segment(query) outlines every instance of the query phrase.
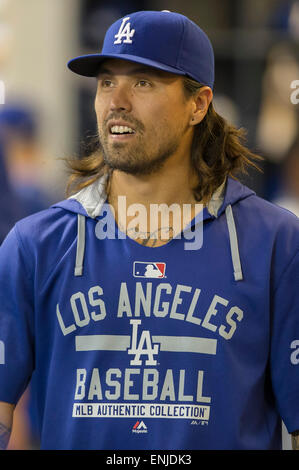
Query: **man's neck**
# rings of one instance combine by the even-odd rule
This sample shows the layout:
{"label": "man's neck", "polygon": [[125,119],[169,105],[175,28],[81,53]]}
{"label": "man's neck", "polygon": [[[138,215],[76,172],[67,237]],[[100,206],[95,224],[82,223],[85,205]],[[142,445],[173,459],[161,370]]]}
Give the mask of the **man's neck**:
{"label": "man's neck", "polygon": [[149,175],[132,175],[116,170],[112,173],[109,185],[108,197],[112,199],[109,202],[113,203],[113,200],[119,196],[126,196],[128,203],[132,204],[136,203],[145,205],[152,204],[165,204],[170,205],[174,203],[182,204],[196,202],[193,191],[196,182],[196,178],[190,171],[182,167],[173,171],[171,167],[167,171],[162,171]]}
{"label": "man's neck", "polygon": [[[172,173],[171,169],[166,173],[161,173],[143,177],[125,174],[118,171],[113,171],[108,187],[108,202],[114,209],[116,220],[120,229],[137,242],[143,245],[154,247],[165,244],[183,230],[202,209],[202,205],[194,197],[193,188],[195,184],[195,178],[188,171],[181,168]],[[120,197],[125,198],[126,212],[119,209],[125,205],[119,203]],[[154,215],[159,211],[159,217]]]}

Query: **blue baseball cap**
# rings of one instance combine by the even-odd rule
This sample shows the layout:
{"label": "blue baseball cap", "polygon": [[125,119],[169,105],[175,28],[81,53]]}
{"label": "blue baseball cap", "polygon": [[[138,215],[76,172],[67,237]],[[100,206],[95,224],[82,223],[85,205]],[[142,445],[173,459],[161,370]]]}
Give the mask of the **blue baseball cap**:
{"label": "blue baseball cap", "polygon": [[168,72],[189,77],[204,85],[209,86],[212,90],[214,83],[214,54],[212,45],[206,33],[197,25],[184,15],[164,10],[162,11],[141,11],[129,14],[113,23],[106,32],[101,53],[79,56],[69,61],[67,65],[70,70],[80,75],[91,77],[97,76],[101,62],[108,58],[113,58],[131,61],[149,66]]}

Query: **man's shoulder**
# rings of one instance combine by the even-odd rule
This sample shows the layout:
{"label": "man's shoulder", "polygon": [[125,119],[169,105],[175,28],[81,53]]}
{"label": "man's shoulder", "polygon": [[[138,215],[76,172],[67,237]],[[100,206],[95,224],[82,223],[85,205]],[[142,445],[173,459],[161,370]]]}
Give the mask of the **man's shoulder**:
{"label": "man's shoulder", "polygon": [[296,214],[295,214],[286,208],[272,201],[269,201],[255,194],[242,201],[240,206],[243,209],[245,216],[251,216],[261,228],[265,225],[269,225],[272,229],[284,227],[289,228],[293,227],[293,229],[299,231],[299,219]]}
{"label": "man's shoulder", "polygon": [[16,226],[21,233],[25,232],[28,230],[32,231],[33,230],[37,230],[45,226],[50,226],[57,221],[61,220],[65,215],[65,211],[59,207],[51,206],[51,207],[41,210],[23,218],[16,222]]}
{"label": "man's shoulder", "polygon": [[68,211],[61,207],[55,205],[26,217],[18,221],[15,225],[15,230],[18,236],[24,243],[35,244],[41,243],[50,238],[55,239],[61,236],[62,232],[68,228],[70,224],[74,223],[76,219],[76,214],[72,212]]}
{"label": "man's shoulder", "polygon": [[280,220],[289,220],[294,222],[295,223],[299,221],[298,217],[291,211],[287,208],[281,205],[280,205],[273,201],[270,201],[264,198],[257,195],[253,195],[253,203],[258,207],[265,211],[265,214],[269,214],[269,216],[272,216],[279,219]]}
{"label": "man's shoulder", "polygon": [[252,196],[240,202],[240,208],[242,216],[236,222],[238,231],[246,234],[247,241],[250,239],[262,246],[267,247],[271,247],[272,252],[279,263],[284,265],[294,258],[299,251],[299,218],[292,212],[287,209],[256,195]]}
{"label": "man's shoulder", "polygon": [[261,228],[270,226],[272,230],[281,226],[292,226],[298,230],[299,228],[299,220],[297,216],[285,207],[273,201],[270,201],[259,195],[251,188],[239,181],[232,178],[228,178],[228,183],[226,189],[224,207],[230,204],[232,206],[233,212],[238,212],[241,219],[249,219],[250,225],[253,226],[257,224]]}

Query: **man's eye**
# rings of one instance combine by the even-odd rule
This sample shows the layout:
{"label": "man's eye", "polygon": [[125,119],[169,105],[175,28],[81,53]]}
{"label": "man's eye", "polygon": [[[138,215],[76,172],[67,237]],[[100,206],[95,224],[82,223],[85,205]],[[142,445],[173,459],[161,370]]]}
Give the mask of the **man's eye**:
{"label": "man's eye", "polygon": [[112,86],[112,81],[108,79],[103,79],[102,82],[102,87],[107,88],[108,88]]}
{"label": "man's eye", "polygon": [[149,81],[145,80],[140,80],[137,82],[137,86],[140,87],[150,87],[151,85]]}

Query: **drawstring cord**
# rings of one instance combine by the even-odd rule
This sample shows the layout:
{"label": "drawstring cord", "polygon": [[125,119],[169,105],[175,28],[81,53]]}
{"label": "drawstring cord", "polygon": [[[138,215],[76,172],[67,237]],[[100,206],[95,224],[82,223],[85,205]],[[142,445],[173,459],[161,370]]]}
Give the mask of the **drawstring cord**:
{"label": "drawstring cord", "polygon": [[85,216],[78,214],[77,219],[77,242],[76,261],[74,275],[77,276],[82,276],[83,272],[84,253],[85,251]]}
{"label": "drawstring cord", "polygon": [[230,244],[232,260],[234,271],[234,277],[235,281],[243,280],[243,276],[239,252],[237,234],[231,205],[228,205],[225,210],[228,228],[229,232]]}

